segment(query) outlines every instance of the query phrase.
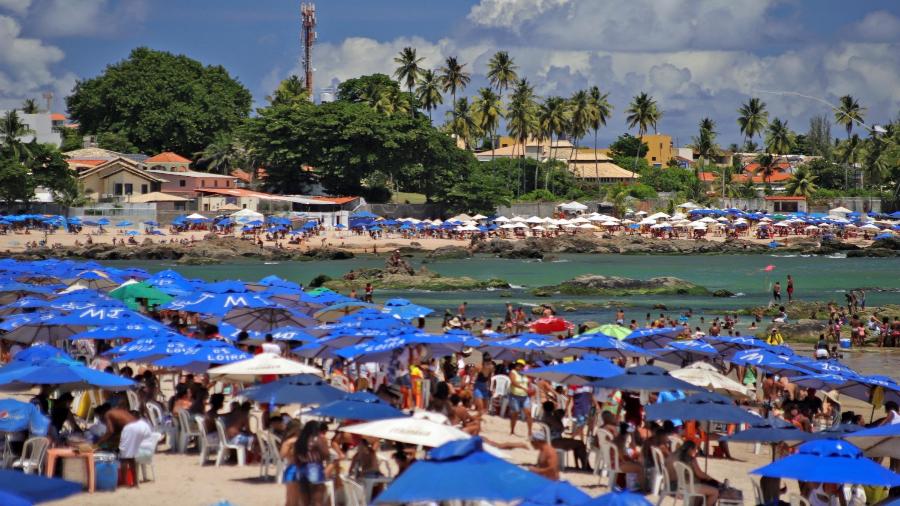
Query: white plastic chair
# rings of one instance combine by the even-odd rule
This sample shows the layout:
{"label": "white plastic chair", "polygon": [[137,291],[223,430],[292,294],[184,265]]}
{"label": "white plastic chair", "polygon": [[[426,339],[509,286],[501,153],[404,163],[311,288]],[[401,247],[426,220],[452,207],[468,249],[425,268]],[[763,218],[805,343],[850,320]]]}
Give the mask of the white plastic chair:
{"label": "white plastic chair", "polygon": [[273,454],[273,462],[276,480],[280,485],[283,481],[283,476],[286,466],[286,462],[281,456],[280,452],[281,446],[281,439],[270,432],[267,435],[267,442]]}
{"label": "white plastic chair", "polygon": [[201,433],[197,436],[199,453],[199,461],[201,466],[205,465],[213,451],[218,452],[218,447],[211,444],[209,440],[208,435],[205,430],[205,421],[203,417],[199,415],[195,415],[195,421],[201,429]]}
{"label": "white plastic chair", "polygon": [[49,439],[45,437],[34,437],[26,440],[23,446],[21,457],[13,461],[11,468],[21,468],[25,474],[30,474],[33,472],[40,475],[49,445]]}
{"label": "white plastic chair", "polygon": [[216,457],[216,466],[219,467],[224,462],[226,452],[232,450],[236,452],[238,461],[238,466],[244,466],[246,462],[246,458],[247,448],[241,444],[233,444],[229,442],[227,438],[223,421],[220,419],[216,419],[215,423],[219,440],[219,445]]}
{"label": "white plastic chair", "polygon": [[353,386],[348,377],[341,375],[330,377],[328,381],[330,385],[335,387],[346,392],[353,392]]}
{"label": "white plastic chair", "polygon": [[651,453],[653,460],[653,473],[651,481],[651,487],[650,491],[651,495],[658,495],[658,500],[655,506],[659,506],[666,497],[671,497],[677,502],[677,492],[671,489],[671,480],[668,474],[668,470],[665,464],[665,458],[661,450],[655,447],[651,447]]}
{"label": "white plastic chair", "polygon": [[619,465],[619,454],[618,447],[611,443],[611,441],[600,441],[599,445],[600,451],[604,457],[603,462],[603,468],[608,474],[608,481],[607,485],[610,490],[614,490],[616,487],[616,482],[618,475],[621,471]]}
{"label": "white plastic chair", "polygon": [[598,422],[597,427],[594,432],[598,442],[595,446],[593,437],[589,438],[587,447],[589,455],[589,459],[592,460],[594,468],[593,475],[599,475],[605,472],[605,462],[608,458],[608,454],[604,454],[599,444],[604,442],[608,442],[612,440],[613,436],[608,430],[600,428]]}
{"label": "white plastic chair", "polygon": [[692,498],[699,498],[703,506],[706,506],[706,496],[697,492],[695,487],[694,474],[690,466],[682,462],[675,462],[673,464],[677,477],[677,495],[681,497],[684,505],[691,504]]}
{"label": "white plastic chair", "polygon": [[792,493],[788,495],[789,501],[790,506],[810,506],[808,499],[796,493]]}
{"label": "white plastic chair", "polygon": [[199,440],[205,431],[204,431],[202,423],[198,424],[192,422],[191,417],[187,410],[182,409],[178,411],[177,416],[179,421],[178,450],[179,454],[185,452],[192,438]]}
{"label": "white plastic chair", "polygon": [[163,417],[162,408],[154,402],[148,402],[146,405],[148,417],[153,431],[163,434],[167,445],[171,451],[175,451],[177,444],[177,438],[178,430],[174,425],[163,422]]}
{"label": "white plastic chair", "polygon": [[344,486],[345,502],[345,506],[367,506],[364,490],[362,486],[348,477],[341,477]]}
{"label": "white plastic chair", "polygon": [[765,504],[765,500],[761,488],[760,483],[755,479],[751,479],[750,481],[753,488],[755,503],[753,504],[760,505]]}
{"label": "white plastic chair", "polygon": [[141,406],[139,398],[136,392],[132,390],[126,390],[126,396],[129,406],[129,410],[140,412],[140,408]]}
{"label": "white plastic chair", "polygon": [[148,465],[152,476],[152,480],[155,481],[155,468],[153,462],[153,457],[156,451],[157,446],[164,434],[157,432],[152,432],[151,435],[144,439],[140,445],[135,460],[137,465],[138,477],[138,481],[140,481],[140,476],[143,476],[144,481],[150,481],[147,471]]}
{"label": "white plastic chair", "polygon": [[259,442],[261,451],[260,470],[260,477],[268,479],[270,466],[274,469],[277,482],[281,484],[284,467],[283,461],[280,455],[280,446],[275,436],[269,431],[257,432],[257,438]]}
{"label": "white plastic chair", "polygon": [[489,407],[489,412],[493,412],[494,402],[499,400],[499,408],[498,415],[503,417],[508,407],[508,396],[510,384],[510,380],[508,376],[504,375],[494,375],[491,379],[490,389],[491,393],[491,397]]}

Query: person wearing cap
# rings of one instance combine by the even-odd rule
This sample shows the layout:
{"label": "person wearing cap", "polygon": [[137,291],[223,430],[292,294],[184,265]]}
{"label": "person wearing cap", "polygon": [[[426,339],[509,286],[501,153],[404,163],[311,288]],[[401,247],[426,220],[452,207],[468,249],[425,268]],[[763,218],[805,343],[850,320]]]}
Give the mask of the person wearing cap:
{"label": "person wearing cap", "polygon": [[515,434],[515,427],[518,420],[519,411],[523,413],[526,422],[528,435],[530,438],[532,431],[531,400],[530,402],[528,379],[524,376],[523,371],[526,362],[522,359],[518,359],[513,365],[509,375],[510,379],[508,411],[510,416],[510,434]]}
{"label": "person wearing cap", "polygon": [[531,471],[552,480],[559,480],[559,466],[558,457],[555,449],[547,442],[545,432],[540,430],[530,435],[532,447],[538,451],[538,456],[536,465],[530,467]]}

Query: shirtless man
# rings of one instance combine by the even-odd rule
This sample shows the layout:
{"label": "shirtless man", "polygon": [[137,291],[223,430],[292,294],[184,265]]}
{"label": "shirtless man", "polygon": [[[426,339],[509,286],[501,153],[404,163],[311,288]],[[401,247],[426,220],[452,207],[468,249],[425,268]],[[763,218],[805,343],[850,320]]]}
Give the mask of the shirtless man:
{"label": "shirtless man", "polygon": [[480,415],[476,414],[471,414],[468,409],[462,405],[460,396],[456,394],[452,394],[449,398],[450,406],[448,409],[449,419],[451,424],[459,426],[465,432],[472,435],[478,435],[480,431]]}
{"label": "shirtless man", "polygon": [[134,486],[137,487],[137,472],[135,460],[136,452],[142,440],[149,432],[149,425],[145,429],[146,422],[140,423],[140,419],[127,410],[120,407],[114,407],[107,410],[103,418],[106,428],[106,433],[96,441],[96,446],[100,446],[109,441],[119,440],[120,461],[125,472],[130,468],[135,477]]}
{"label": "shirtless man", "polygon": [[768,416],[769,411],[775,408],[779,404],[781,397],[782,385],[775,381],[774,377],[771,373],[767,373],[762,383],[763,391],[763,406],[766,411],[763,416]]}
{"label": "shirtless man", "polygon": [[543,431],[535,431],[531,436],[531,441],[532,447],[538,451],[538,458],[535,466],[530,466],[531,471],[554,481],[559,480],[559,465],[556,450],[547,441]]}

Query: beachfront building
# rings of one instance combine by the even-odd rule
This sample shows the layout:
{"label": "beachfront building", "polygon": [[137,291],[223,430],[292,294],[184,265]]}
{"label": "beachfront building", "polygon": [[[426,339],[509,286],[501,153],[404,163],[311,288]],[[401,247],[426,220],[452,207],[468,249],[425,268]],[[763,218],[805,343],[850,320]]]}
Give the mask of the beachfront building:
{"label": "beachfront building", "polygon": [[97,147],[87,147],[63,153],[70,168],[81,174],[111,160],[122,158],[141,163],[148,158],[145,154],[131,154],[121,153],[110,150]]}
{"label": "beachfront building", "polygon": [[167,181],[145,170],[142,163],[123,157],[117,157],[98,164],[92,168],[83,171],[78,177],[87,198],[96,202],[111,202],[127,200],[130,196],[146,194],[161,190],[162,184]]}
{"label": "beachfront building", "polygon": [[808,204],[806,198],[802,196],[788,196],[783,195],[779,196],[766,196],[764,199],[766,207],[765,211],[770,214],[787,213],[808,212]]}
{"label": "beachfront building", "polygon": [[[62,142],[62,138],[60,132],[54,126],[53,114],[46,112],[41,112],[33,114],[27,114],[18,109],[16,113],[22,123],[28,126],[29,132],[19,137],[19,141],[23,143],[28,143],[34,141],[43,144],[51,144],[57,147],[61,146]],[[0,117],[10,111],[1,110]]]}
{"label": "beachfront building", "polygon": [[674,147],[671,136],[663,134],[646,134],[642,137],[642,141],[647,145],[648,149],[645,158],[651,167],[656,167],[660,168],[666,166],[670,160],[674,158],[677,153]]}
{"label": "beachfront building", "polygon": [[582,181],[603,184],[631,183],[636,181],[640,176],[636,173],[618,166],[603,150],[576,150],[567,161],[569,169],[575,177]]}

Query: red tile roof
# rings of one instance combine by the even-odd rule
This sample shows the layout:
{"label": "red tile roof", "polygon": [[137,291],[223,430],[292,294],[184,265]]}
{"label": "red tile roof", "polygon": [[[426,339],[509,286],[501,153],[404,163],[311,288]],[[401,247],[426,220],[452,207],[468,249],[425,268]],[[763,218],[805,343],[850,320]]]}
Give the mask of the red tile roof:
{"label": "red tile roof", "polygon": [[66,114],[58,113],[53,113],[50,115],[52,121],[64,121],[67,119],[65,115]]}
{"label": "red tile roof", "polygon": [[[780,172],[775,172],[766,180],[763,176],[758,174],[751,177],[747,174],[737,174],[732,176],[732,181],[738,183],[746,183],[748,179],[752,181],[752,183],[764,183],[768,181],[770,183],[778,183],[790,180],[792,175]],[[710,172],[700,172],[699,177],[700,181],[708,183],[714,182],[717,178],[717,174]]]}
{"label": "red tile roof", "polygon": [[182,156],[172,152],[164,152],[156,155],[145,160],[144,162],[148,164],[155,163],[191,163],[191,160],[183,157]]}
{"label": "red tile roof", "polygon": [[359,197],[334,197],[318,196],[313,197],[313,199],[332,203],[337,205],[341,205],[355,201]]}
{"label": "red tile roof", "polygon": [[[780,171],[782,172],[791,169],[791,164],[787,162],[778,162],[772,165],[773,171]],[[755,162],[751,162],[751,163],[745,166],[744,169],[745,172],[758,172],[761,167],[759,163]]]}
{"label": "red tile roof", "polygon": [[764,199],[768,201],[805,201],[807,197],[801,196],[766,196]]}

